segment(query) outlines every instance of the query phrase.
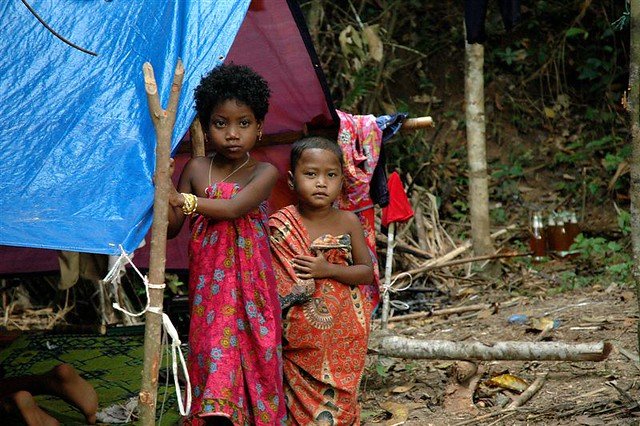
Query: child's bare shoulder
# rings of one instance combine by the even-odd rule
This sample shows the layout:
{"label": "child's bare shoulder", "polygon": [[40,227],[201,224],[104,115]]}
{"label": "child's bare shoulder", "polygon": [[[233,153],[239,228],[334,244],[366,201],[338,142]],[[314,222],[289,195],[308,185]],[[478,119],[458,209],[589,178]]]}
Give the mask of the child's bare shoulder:
{"label": "child's bare shoulder", "polygon": [[279,175],[278,169],[272,164],[267,162],[257,162],[255,168],[254,177],[261,176],[265,176],[269,180],[276,181]]}
{"label": "child's bare shoulder", "polygon": [[360,220],[356,214],[350,211],[336,209],[336,219],[340,222],[351,227],[356,226],[360,227]]}
{"label": "child's bare shoulder", "polygon": [[197,156],[199,157],[194,157],[189,159],[185,165],[185,169],[197,169],[206,168],[208,169],[211,163],[211,159],[210,157],[202,156]]}
{"label": "child's bare shoulder", "polygon": [[278,173],[278,169],[272,164],[268,162],[264,162],[260,161],[256,163],[256,168],[260,171],[267,171],[271,173]]}

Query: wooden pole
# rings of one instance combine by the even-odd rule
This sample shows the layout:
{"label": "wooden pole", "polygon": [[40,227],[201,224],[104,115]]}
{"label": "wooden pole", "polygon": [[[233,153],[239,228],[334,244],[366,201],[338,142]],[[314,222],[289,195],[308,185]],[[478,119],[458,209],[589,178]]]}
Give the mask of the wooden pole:
{"label": "wooden pole", "polygon": [[390,297],[389,293],[390,291],[393,257],[393,253],[395,241],[395,222],[390,222],[388,228],[388,238],[386,259],[385,266],[384,290],[382,296],[382,302],[383,300],[381,317],[382,327],[386,329],[388,325],[388,321],[390,308]]}
{"label": "wooden pole", "polygon": [[469,206],[473,247],[474,254],[478,256],[492,254],[494,250],[490,235],[488,176],[486,158],[485,112],[484,99],[484,76],[483,72],[484,54],[484,46],[480,44],[469,44],[465,42],[465,90],[467,149],[469,169]]}
{"label": "wooden pole", "polygon": [[204,156],[206,155],[206,151],[204,135],[202,127],[197,115],[190,126],[191,152],[191,156],[192,158]]}
{"label": "wooden pole", "polygon": [[[170,147],[184,73],[183,63],[179,59],[175,71],[167,110],[162,109],[152,66],[148,62],[143,65],[143,72],[149,110],[155,130],[157,141],[156,151],[154,209],[149,269],[149,283],[157,285],[165,283],[166,246],[168,219],[168,195],[171,182],[169,171]],[[161,354],[162,311],[164,288],[149,288],[149,309],[145,315],[144,359],[139,404],[141,425],[155,425],[158,378]]]}

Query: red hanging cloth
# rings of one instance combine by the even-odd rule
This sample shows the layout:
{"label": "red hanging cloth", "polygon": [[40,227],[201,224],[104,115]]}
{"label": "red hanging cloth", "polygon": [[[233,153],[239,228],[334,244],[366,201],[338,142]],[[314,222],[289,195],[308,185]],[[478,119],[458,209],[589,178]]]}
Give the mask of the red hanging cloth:
{"label": "red hanging cloth", "polygon": [[383,208],[381,220],[384,227],[388,227],[389,224],[393,222],[404,222],[410,219],[414,214],[410,203],[404,189],[402,182],[398,173],[394,171],[388,178],[389,200],[388,206]]}

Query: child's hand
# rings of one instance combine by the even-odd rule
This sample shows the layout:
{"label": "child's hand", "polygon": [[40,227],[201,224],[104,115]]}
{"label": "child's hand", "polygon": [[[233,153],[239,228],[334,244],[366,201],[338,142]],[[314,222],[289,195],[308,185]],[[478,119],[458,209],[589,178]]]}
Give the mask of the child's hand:
{"label": "child's hand", "polygon": [[177,191],[173,185],[171,185],[169,189],[169,204],[173,207],[182,207],[185,203],[183,195]]}
{"label": "child's hand", "polygon": [[315,256],[307,256],[301,255],[295,256],[292,263],[297,276],[301,279],[321,278],[325,278],[329,276],[329,269],[331,264],[327,261],[322,252],[320,252]]}

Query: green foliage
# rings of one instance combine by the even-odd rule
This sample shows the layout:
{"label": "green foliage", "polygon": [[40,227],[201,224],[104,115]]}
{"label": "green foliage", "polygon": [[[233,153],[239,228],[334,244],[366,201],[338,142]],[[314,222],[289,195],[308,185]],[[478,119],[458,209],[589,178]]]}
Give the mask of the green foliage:
{"label": "green foliage", "polygon": [[507,223],[508,221],[508,215],[506,210],[502,207],[497,207],[490,210],[490,218],[492,222],[493,223],[497,225],[503,225]]}
{"label": "green foliage", "polygon": [[462,222],[466,222],[468,219],[469,207],[466,201],[460,200],[455,200],[452,205],[455,210],[452,215],[453,219]]}
{"label": "green foliage", "polygon": [[602,237],[588,237],[583,234],[579,235],[570,249],[579,253],[577,270],[587,272],[583,274],[575,273],[575,277],[568,281],[575,283],[587,283],[597,280],[604,281],[631,282],[631,275],[633,260],[631,255],[629,238],[630,228],[630,213],[625,210],[619,210],[618,219],[618,226],[624,238],[616,240],[609,239]]}

